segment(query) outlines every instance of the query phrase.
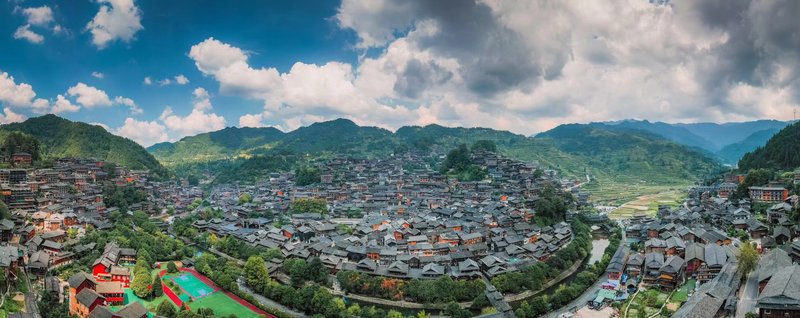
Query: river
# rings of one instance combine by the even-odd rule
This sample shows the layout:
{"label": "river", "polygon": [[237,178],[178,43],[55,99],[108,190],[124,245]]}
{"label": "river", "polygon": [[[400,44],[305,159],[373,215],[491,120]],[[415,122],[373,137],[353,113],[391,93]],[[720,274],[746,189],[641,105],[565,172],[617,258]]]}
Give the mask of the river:
{"label": "river", "polygon": [[[587,266],[593,264],[598,261],[601,260],[606,249],[610,244],[608,236],[604,234],[593,234],[592,239],[592,249],[587,257],[587,258],[575,272],[558,283],[546,289],[527,298],[526,300],[542,294],[552,295],[562,284],[567,285],[573,281],[578,274],[585,270]],[[524,300],[518,300],[510,304],[515,308]]]}

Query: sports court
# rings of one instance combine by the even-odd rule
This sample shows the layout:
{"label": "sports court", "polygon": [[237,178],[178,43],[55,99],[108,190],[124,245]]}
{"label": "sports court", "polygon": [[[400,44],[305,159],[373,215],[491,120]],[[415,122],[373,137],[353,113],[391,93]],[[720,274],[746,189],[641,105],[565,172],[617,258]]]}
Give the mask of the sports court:
{"label": "sports court", "polygon": [[175,283],[187,294],[194,300],[205,296],[217,291],[190,272],[180,272],[182,273],[170,276],[168,275],[163,278],[171,280]]}
{"label": "sports court", "polygon": [[202,308],[208,308],[213,309],[216,317],[229,317],[230,315],[234,315],[239,318],[257,318],[264,317],[264,315],[258,313],[245,306],[233,299],[223,292],[217,292],[207,296],[196,300],[189,304],[193,311]]}

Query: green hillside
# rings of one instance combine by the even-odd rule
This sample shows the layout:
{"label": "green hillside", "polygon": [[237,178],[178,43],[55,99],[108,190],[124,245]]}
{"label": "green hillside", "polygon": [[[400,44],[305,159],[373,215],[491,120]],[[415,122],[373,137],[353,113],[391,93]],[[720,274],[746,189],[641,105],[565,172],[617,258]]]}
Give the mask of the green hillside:
{"label": "green hillside", "polygon": [[800,123],[796,123],[782,129],[768,140],[764,146],[760,147],[755,150],[744,155],[739,162],[739,168],[743,171],[759,168],[766,168],[778,170],[791,170],[800,167],[800,143],[797,141],[800,140]]}
{"label": "green hillside", "polygon": [[167,172],[159,162],[141,146],[129,139],[113,135],[101,127],[80,122],[75,122],[53,115],[47,115],[39,117],[31,118],[23,122],[0,125],[0,131],[7,132],[18,131],[31,136],[38,140],[41,146],[40,150],[43,157],[70,157],[93,158],[123,165],[132,169],[147,169],[157,175],[166,176]]}
{"label": "green hillside", "polygon": [[759,131],[752,134],[743,140],[723,147],[717,154],[727,163],[735,163],[739,161],[745,153],[752,151],[765,145],[770,138],[781,130],[776,128],[772,128]]}
{"label": "green hillside", "polygon": [[213,170],[226,181],[252,181],[255,177],[274,171],[284,171],[310,160],[338,155],[350,155],[368,157],[386,156],[394,152],[411,151],[444,154],[462,144],[470,145],[479,140],[493,140],[500,152],[517,159],[539,162],[543,167],[556,170],[563,176],[590,182],[589,187],[620,189],[637,188],[635,192],[647,193],[646,188],[657,186],[681,186],[691,184],[707,173],[719,168],[719,163],[700,150],[681,145],[646,131],[603,125],[565,125],[531,138],[509,132],[483,128],[453,128],[436,125],[402,127],[394,133],[384,129],[372,127],[361,127],[349,120],[339,119],[332,121],[317,123],[286,133],[271,133],[268,137],[264,137],[267,128],[253,129],[237,133],[242,128],[232,128],[185,138],[177,143],[155,145],[149,149],[159,160],[172,167],[180,174],[197,173],[198,169]]}

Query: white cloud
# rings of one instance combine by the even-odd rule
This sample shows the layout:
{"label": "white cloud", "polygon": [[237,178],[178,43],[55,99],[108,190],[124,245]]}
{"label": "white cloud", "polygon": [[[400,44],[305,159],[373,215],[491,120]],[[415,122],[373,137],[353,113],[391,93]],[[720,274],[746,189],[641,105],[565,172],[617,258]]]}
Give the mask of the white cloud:
{"label": "white cloud", "polygon": [[64,97],[63,95],[59,94],[56,100],[53,105],[51,112],[55,114],[63,113],[68,112],[76,112],[80,110],[80,106],[72,104],[72,102]]}
{"label": "white cloud", "polygon": [[263,114],[245,114],[239,118],[239,127],[260,127],[264,126],[263,121],[262,123],[263,118]]}
{"label": "white cloud", "polygon": [[108,95],[104,91],[91,86],[89,86],[83,83],[79,83],[76,85],[69,88],[67,92],[70,97],[74,97],[77,96],[77,102],[86,108],[90,108],[106,106],[111,106],[112,102]]}
{"label": "white cloud", "polygon": [[14,77],[3,71],[0,75],[0,103],[1,103],[15,107],[28,107],[33,105],[36,95],[32,86],[26,83],[16,84]]}
{"label": "white cloud", "polygon": [[199,109],[194,108],[188,116],[180,116],[173,113],[172,109],[168,107],[164,110],[159,118],[169,130],[173,132],[180,137],[199,134],[200,133],[219,130],[225,127],[225,121],[223,117],[212,113],[208,113]]}
{"label": "white cloud", "polygon": [[130,42],[134,37],[137,32],[143,28],[141,24],[141,10],[136,5],[133,0],[97,0],[100,4],[100,8],[98,12],[90,22],[86,25],[86,29],[92,34],[92,42],[97,48],[102,49],[106,47],[109,43],[116,40],[120,40],[124,42]]}
{"label": "white cloud", "polygon": [[26,24],[16,29],[14,36],[15,39],[22,39],[26,40],[31,43],[36,44],[40,44],[44,42],[44,37],[41,35],[31,30],[30,31],[31,24]]}
{"label": "white cloud", "polygon": [[189,81],[187,77],[182,74],[180,74],[174,77],[175,84],[176,83],[180,85],[185,85],[189,83]]}
{"label": "white cloud", "polygon": [[143,84],[148,85],[152,85],[152,81],[151,77],[148,76],[144,78],[143,83]]}
{"label": "white cloud", "polygon": [[97,71],[91,73],[91,76],[99,79],[103,79],[105,75],[103,73],[99,72],[95,72]]}
{"label": "white cloud", "polygon": [[3,113],[1,114],[0,115],[0,124],[5,124],[17,122],[21,122],[27,119],[25,116],[14,112],[11,108],[7,107],[3,109]]}
{"label": "white cloud", "polygon": [[27,23],[33,25],[43,27],[47,26],[54,21],[53,17],[53,13],[50,7],[45,5],[40,7],[34,7],[22,9],[22,13],[27,19]]}
{"label": "white cloud", "polygon": [[157,83],[161,86],[166,86],[172,83],[172,81],[171,80],[167,78],[167,79],[158,80]]}
{"label": "white cloud", "polygon": [[165,126],[155,121],[141,121],[131,118],[126,118],[125,123],[119,128],[112,131],[116,134],[128,138],[136,142],[145,147],[150,146],[156,143],[163,142],[170,140]]}
{"label": "white cloud", "polygon": [[126,106],[130,108],[132,113],[135,114],[140,114],[144,111],[140,108],[138,106],[132,99],[120,96],[116,96],[114,100],[115,103],[118,104]]}

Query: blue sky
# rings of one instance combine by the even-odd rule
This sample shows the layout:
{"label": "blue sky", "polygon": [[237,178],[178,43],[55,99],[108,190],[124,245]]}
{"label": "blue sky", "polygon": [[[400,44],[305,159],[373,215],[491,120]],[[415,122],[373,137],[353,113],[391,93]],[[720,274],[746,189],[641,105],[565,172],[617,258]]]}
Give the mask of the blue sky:
{"label": "blue sky", "polygon": [[72,1],[0,0],[0,122],[12,122],[47,113],[105,126],[108,130],[146,145],[231,126],[273,126],[286,131],[318,121],[346,117],[360,124],[394,129],[407,124],[491,127],[526,134],[547,130],[561,123],[615,120],[630,118],[676,122],[739,121],[764,118],[789,119],[800,100],[800,61],[799,20],[790,13],[800,11],[800,2],[788,0],[765,1],[666,1],[654,3],[644,0],[570,2],[482,0],[473,2],[460,0],[235,1],[76,0]]}
{"label": "blue sky", "polygon": [[[336,13],[337,3],[332,1],[237,1],[235,6],[218,1],[138,1],[134,4],[139,8],[142,28],[129,40],[121,39],[111,40],[103,48],[93,44],[93,34],[85,28],[101,8],[101,3],[90,1],[0,1],[0,48],[0,71],[14,77],[16,84],[26,83],[32,86],[38,98],[53,99],[59,94],[66,96],[69,88],[81,82],[101,90],[113,100],[116,96],[131,98],[141,110],[142,114],[133,114],[128,107],[83,107],[75,112],[63,112],[58,115],[74,120],[102,123],[111,127],[118,127],[130,116],[143,120],[154,120],[168,105],[177,113],[191,111],[193,102],[192,92],[200,86],[212,92],[218,85],[214,80],[201,74],[187,55],[191,46],[211,37],[237,45],[249,51],[251,62],[287,71],[294,62],[323,63],[332,60],[355,62],[358,55],[352,48],[356,41],[355,33],[339,29],[330,18]],[[227,125],[239,124],[234,120],[245,113],[258,112],[262,107],[260,101],[212,93],[215,113],[233,119]],[[23,9],[49,7],[52,13],[52,21],[42,25],[31,25],[28,29],[44,37],[41,43],[14,38],[15,30],[30,23]],[[174,78],[179,75],[185,76],[189,83],[179,85]],[[35,117],[35,112],[19,109],[18,114]],[[60,26],[64,31],[54,33],[54,26]],[[151,78],[151,86],[144,83],[145,77]],[[170,79],[169,85],[159,84],[164,79]]]}

